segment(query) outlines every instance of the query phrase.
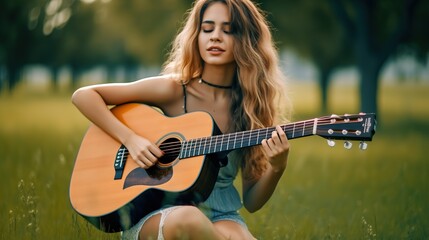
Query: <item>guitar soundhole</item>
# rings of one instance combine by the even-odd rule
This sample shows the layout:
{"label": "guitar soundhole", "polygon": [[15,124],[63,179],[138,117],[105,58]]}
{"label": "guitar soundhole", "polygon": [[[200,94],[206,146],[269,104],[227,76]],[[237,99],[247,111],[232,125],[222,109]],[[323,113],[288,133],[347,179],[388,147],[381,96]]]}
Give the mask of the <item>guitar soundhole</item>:
{"label": "guitar soundhole", "polygon": [[177,160],[180,153],[181,143],[180,139],[176,138],[168,138],[160,144],[159,147],[164,153],[164,156],[159,159],[158,160],[158,167],[164,168],[169,167],[171,167],[176,161]]}

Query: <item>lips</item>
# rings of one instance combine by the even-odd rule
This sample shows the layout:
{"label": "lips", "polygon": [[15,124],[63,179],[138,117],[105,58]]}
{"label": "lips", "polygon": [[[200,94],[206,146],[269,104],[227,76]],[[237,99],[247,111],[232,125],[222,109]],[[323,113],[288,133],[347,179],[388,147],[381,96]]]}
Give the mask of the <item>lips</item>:
{"label": "lips", "polygon": [[207,51],[215,53],[225,52],[225,50],[220,47],[216,46],[212,46],[208,48]]}

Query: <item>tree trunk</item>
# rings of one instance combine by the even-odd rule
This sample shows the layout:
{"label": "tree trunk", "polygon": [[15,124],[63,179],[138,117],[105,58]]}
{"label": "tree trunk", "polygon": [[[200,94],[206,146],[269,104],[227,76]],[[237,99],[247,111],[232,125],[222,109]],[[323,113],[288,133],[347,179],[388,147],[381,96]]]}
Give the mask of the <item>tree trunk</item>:
{"label": "tree trunk", "polygon": [[60,90],[59,87],[59,68],[56,66],[52,66],[51,69],[51,76],[52,74],[51,83],[52,83],[51,85],[52,89],[54,92],[58,92]]}
{"label": "tree trunk", "polygon": [[74,65],[71,65],[70,69],[71,73],[70,88],[70,89],[72,92],[76,90],[77,89],[79,84],[78,82],[81,75],[81,73],[80,68]]}
{"label": "tree trunk", "polygon": [[11,93],[14,89],[18,83],[21,79],[21,67],[15,64],[9,64],[7,68],[7,83],[8,91]]}
{"label": "tree trunk", "polygon": [[360,109],[362,112],[373,113],[378,113],[378,102],[377,95],[378,97],[379,75],[380,67],[374,63],[368,63],[359,66],[360,80]]}
{"label": "tree trunk", "polygon": [[321,93],[321,112],[322,114],[326,114],[328,111],[328,92],[330,76],[332,71],[333,70],[329,68],[325,68],[321,67],[320,69],[319,67],[319,81]]}

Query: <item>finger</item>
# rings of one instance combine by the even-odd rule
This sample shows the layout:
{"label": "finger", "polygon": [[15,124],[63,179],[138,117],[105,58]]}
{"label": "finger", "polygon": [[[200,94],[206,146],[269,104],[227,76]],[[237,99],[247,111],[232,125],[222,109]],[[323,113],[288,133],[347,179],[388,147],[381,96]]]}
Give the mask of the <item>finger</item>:
{"label": "finger", "polygon": [[264,139],[262,142],[263,149],[266,155],[270,158],[274,156],[275,156],[277,151],[274,149],[275,147],[272,139],[271,138],[269,139]]}
{"label": "finger", "polygon": [[136,163],[138,165],[142,168],[146,169],[150,167],[152,165],[149,165],[144,162],[147,161],[151,164],[150,161],[142,159],[143,160],[141,160],[137,158],[133,158],[133,159]]}
{"label": "finger", "polygon": [[281,139],[280,141],[279,135],[277,131],[273,131],[271,137],[272,140],[274,144],[281,144]]}
{"label": "finger", "polygon": [[268,142],[267,139],[263,139],[261,143],[263,148],[266,153],[269,153],[267,152],[271,151],[271,149],[269,145],[268,146]]}
{"label": "finger", "polygon": [[281,141],[283,142],[287,141],[287,136],[284,130],[278,125],[277,124],[276,129]]}
{"label": "finger", "polygon": [[[271,138],[267,140],[267,143],[271,150],[272,152],[273,150],[274,154],[278,153],[282,148],[282,142],[280,138],[279,133],[277,131],[273,131],[271,135]],[[284,132],[281,130],[280,130],[280,131]]]}
{"label": "finger", "polygon": [[279,138],[280,144],[283,146],[281,147],[287,149],[289,148],[289,144],[286,133],[283,130],[280,126],[276,126],[277,131]]}
{"label": "finger", "polygon": [[135,156],[133,158],[137,164],[141,167],[146,169],[152,166],[156,163],[157,159],[156,157],[151,154],[149,150],[145,150],[140,152]]}
{"label": "finger", "polygon": [[154,156],[157,158],[161,158],[164,154],[164,153],[160,148],[155,145],[152,145],[148,147],[149,150],[152,154]]}
{"label": "finger", "polygon": [[149,162],[144,162],[147,164],[151,164],[151,165],[155,164],[158,160],[158,159],[149,149],[143,152],[144,156],[144,158]]}

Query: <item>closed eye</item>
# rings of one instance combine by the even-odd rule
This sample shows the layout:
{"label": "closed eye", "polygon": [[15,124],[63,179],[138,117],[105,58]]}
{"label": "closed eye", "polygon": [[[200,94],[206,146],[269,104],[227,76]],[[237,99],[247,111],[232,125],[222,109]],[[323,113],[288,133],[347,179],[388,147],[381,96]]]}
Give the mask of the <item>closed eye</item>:
{"label": "closed eye", "polygon": [[[214,31],[215,27],[215,23],[216,22],[207,20],[202,22],[201,28],[204,33],[209,33]],[[228,22],[223,22],[222,25],[222,31],[226,34],[230,34],[232,33],[230,23]]]}

